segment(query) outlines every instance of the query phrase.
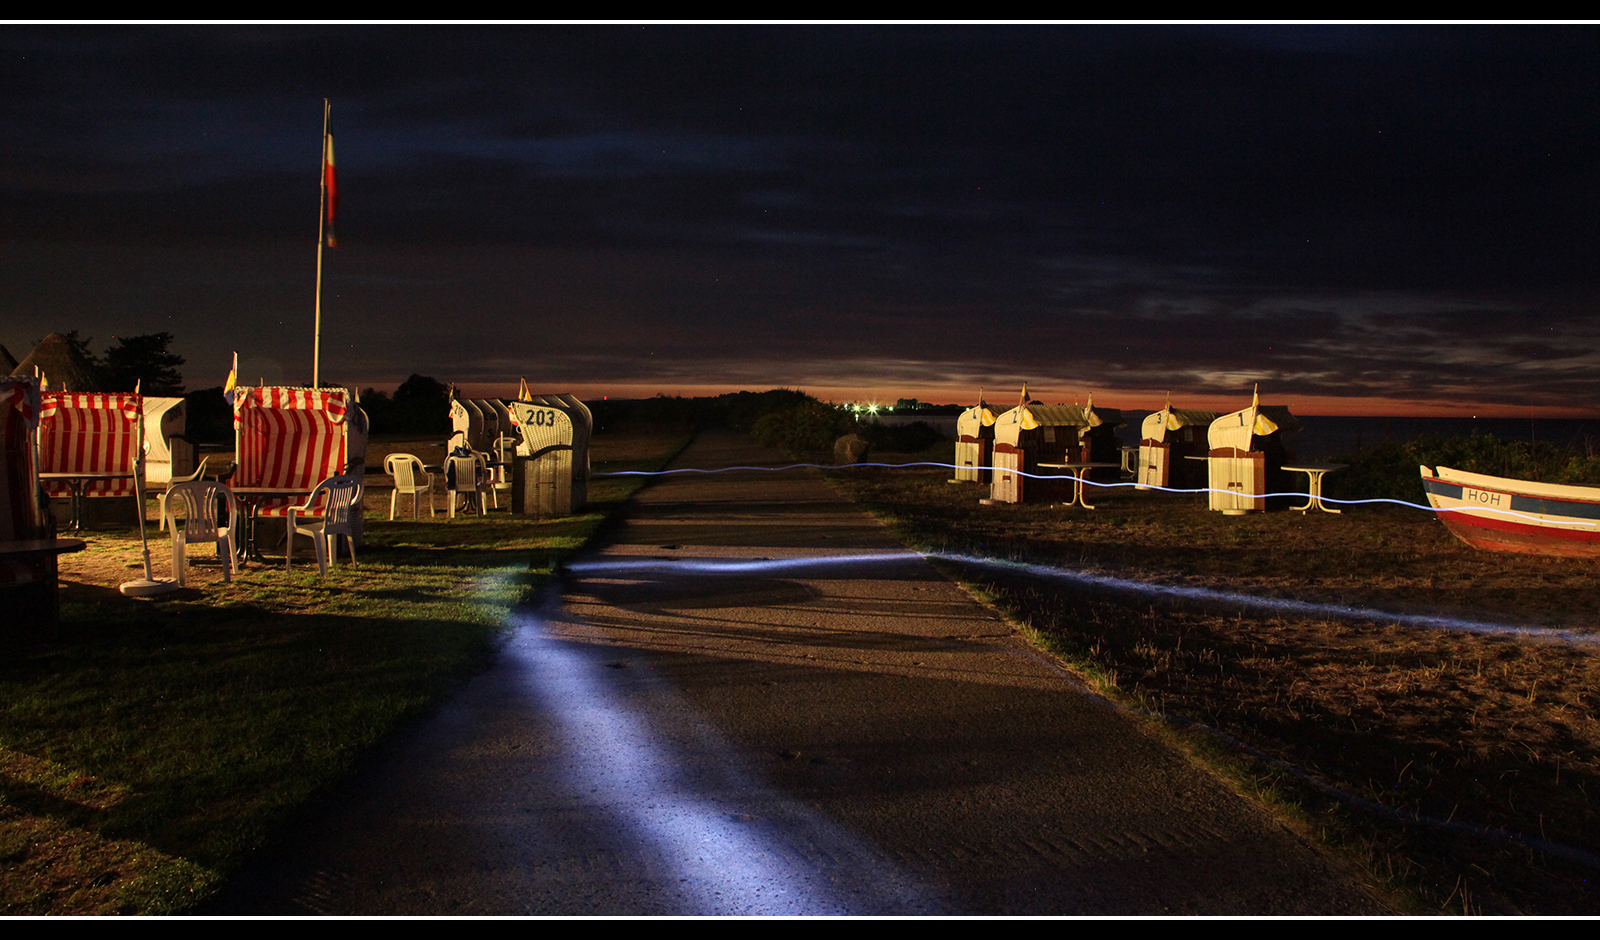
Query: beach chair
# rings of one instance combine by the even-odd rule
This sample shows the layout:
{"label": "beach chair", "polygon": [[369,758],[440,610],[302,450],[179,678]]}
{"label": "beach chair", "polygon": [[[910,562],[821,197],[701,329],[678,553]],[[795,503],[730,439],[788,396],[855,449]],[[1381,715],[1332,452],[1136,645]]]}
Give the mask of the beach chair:
{"label": "beach chair", "polygon": [[[213,543],[223,562],[224,580],[229,583],[239,564],[241,511],[240,505],[227,486],[214,482],[193,480],[171,484],[162,498],[163,514],[172,511],[171,530],[174,580],[181,587],[186,585],[187,545]],[[218,510],[219,501],[227,507],[227,523],[222,523]],[[181,526],[177,516],[180,508],[184,516]]]}
{"label": "beach chair", "polygon": [[[0,376],[0,546],[22,546],[28,543],[42,544],[52,534],[41,505],[35,457],[34,437],[39,417],[40,399],[37,379]],[[0,603],[5,611],[0,628],[0,636],[8,642],[16,637],[14,631],[54,631],[58,616],[57,558],[47,551],[4,552],[0,560]]]}
{"label": "beach chair", "polygon": [[420,495],[426,493],[429,497],[431,519],[435,514],[432,485],[433,475],[425,472],[423,463],[415,455],[396,453],[385,458],[384,471],[393,478],[394,486],[391,496],[391,521],[395,520],[398,498],[402,495],[410,495],[413,500],[414,519],[420,519]]}
{"label": "beach chair", "polygon": [[[286,570],[292,570],[293,541],[296,533],[312,537],[319,566],[319,576],[325,577],[330,566],[336,561],[338,536],[344,536],[349,545],[352,566],[356,566],[354,518],[361,508],[362,482],[354,476],[340,475],[324,480],[315,487],[304,504],[288,508]],[[320,518],[319,522],[300,524],[300,520],[307,516]]]}
{"label": "beach chair", "polygon": [[[262,538],[276,536],[276,520],[286,520],[290,509],[302,504],[320,482],[344,474],[362,480],[366,438],[366,418],[344,388],[241,387],[232,391],[237,465],[228,485],[246,506],[251,525],[252,557],[259,557]],[[355,522],[357,542],[360,538],[360,513]]]}
{"label": "beach chair", "polygon": [[183,397],[147,396],[142,401],[144,416],[144,477],[146,488],[159,493],[164,492],[169,484],[193,479],[191,475],[197,462],[196,447],[183,436],[187,428],[186,402]]}
{"label": "beach chair", "polygon": [[143,454],[142,401],[138,394],[61,392],[42,394],[38,433],[39,475],[48,496],[72,499],[73,529],[81,528],[86,498],[133,497],[138,512],[143,513],[142,458]]}
{"label": "beach chair", "polygon": [[[171,487],[162,492],[158,495],[159,531],[165,531],[167,527],[167,509],[168,497]],[[201,459],[198,467],[193,473],[177,480],[170,481],[172,485],[197,481],[201,479],[207,468],[209,456]]]}

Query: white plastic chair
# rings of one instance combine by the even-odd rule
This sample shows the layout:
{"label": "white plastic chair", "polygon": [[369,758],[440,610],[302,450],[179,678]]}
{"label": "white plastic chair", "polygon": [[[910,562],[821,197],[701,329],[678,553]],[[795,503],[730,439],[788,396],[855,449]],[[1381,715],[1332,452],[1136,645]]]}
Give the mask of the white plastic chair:
{"label": "white plastic chair", "polygon": [[478,456],[456,456],[448,458],[447,465],[453,469],[453,473],[447,473],[447,495],[449,502],[449,517],[454,518],[456,514],[457,498],[461,496],[464,508],[475,507],[480,515],[486,512],[478,484],[481,461]]}
{"label": "white plastic chair", "polygon": [[[430,518],[435,515],[432,474],[425,472],[423,463],[415,455],[396,453],[385,458],[384,470],[394,478],[394,489],[391,495],[391,522],[395,519],[398,498],[402,495],[410,495],[413,499],[414,519],[420,519],[420,495],[425,493],[429,496]],[[418,482],[419,476],[423,482]]]}
{"label": "white plastic chair", "polygon": [[[169,486],[161,501],[164,523],[170,511],[174,578],[179,587],[186,586],[187,555],[186,550],[188,544],[213,543],[223,562],[225,582],[229,582],[239,563],[239,535],[242,517],[240,505],[229,488],[219,483],[195,480],[176,483]],[[225,500],[228,512],[228,523],[221,523],[218,514],[218,499]],[[185,515],[181,526],[176,514],[180,507]]]}
{"label": "white plastic chair", "polygon": [[[316,551],[320,576],[324,577],[337,556],[337,537],[343,535],[349,545],[351,564],[357,566],[354,542],[354,513],[361,511],[362,482],[354,476],[340,475],[324,480],[308,495],[305,504],[288,508],[287,523],[286,570],[292,570],[293,544],[296,533],[311,536]],[[296,524],[299,516],[319,517],[321,521],[302,525]],[[319,497],[324,504],[318,508]]]}
{"label": "white plastic chair", "polygon": [[165,531],[167,527],[167,501],[171,486],[200,480],[206,469],[209,456],[201,459],[197,468],[191,475],[169,482],[169,491],[158,494],[159,531]]}

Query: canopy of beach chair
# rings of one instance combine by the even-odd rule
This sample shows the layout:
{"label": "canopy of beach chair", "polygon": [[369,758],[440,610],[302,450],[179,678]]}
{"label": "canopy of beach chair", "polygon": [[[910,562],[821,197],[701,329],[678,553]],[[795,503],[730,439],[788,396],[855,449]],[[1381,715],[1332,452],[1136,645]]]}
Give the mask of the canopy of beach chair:
{"label": "canopy of beach chair", "polygon": [[[122,475],[85,481],[82,492],[90,497],[133,496],[143,445],[141,430],[142,397],[132,393],[46,393],[42,394],[38,435],[40,473]],[[65,480],[47,480],[44,487],[51,496],[70,496],[72,487]]]}
{"label": "canopy of beach chair", "polygon": [[[233,402],[237,468],[229,483],[234,489],[249,488],[309,492],[325,479],[343,474],[349,459],[348,419],[352,409],[348,390],[341,388],[244,387],[236,389]],[[301,500],[292,499],[276,504],[262,503],[256,514],[261,516],[286,515],[289,506]]]}

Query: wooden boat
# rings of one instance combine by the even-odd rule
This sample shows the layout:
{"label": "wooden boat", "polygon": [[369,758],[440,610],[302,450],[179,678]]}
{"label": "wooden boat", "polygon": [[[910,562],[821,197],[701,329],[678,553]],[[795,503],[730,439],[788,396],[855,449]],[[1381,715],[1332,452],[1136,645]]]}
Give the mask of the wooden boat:
{"label": "wooden boat", "polygon": [[1600,488],[1530,482],[1461,471],[1439,465],[1434,471],[1424,465],[1419,469],[1430,504],[1439,511],[1439,517],[1452,534],[1478,549],[1567,557],[1600,558]]}

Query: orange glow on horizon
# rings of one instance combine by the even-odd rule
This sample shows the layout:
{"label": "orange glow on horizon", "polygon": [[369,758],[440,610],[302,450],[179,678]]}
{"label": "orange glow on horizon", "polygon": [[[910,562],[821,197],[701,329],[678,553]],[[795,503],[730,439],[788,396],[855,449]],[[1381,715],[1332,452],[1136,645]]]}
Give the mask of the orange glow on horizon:
{"label": "orange glow on horizon", "polygon": [[[707,397],[742,391],[764,391],[774,388],[793,388],[827,401],[892,403],[903,398],[934,404],[974,404],[978,390],[953,385],[892,387],[839,386],[774,383],[762,386],[722,384],[688,385],[632,382],[602,383],[555,383],[533,385],[534,394],[565,392],[586,400],[651,398],[661,394],[671,397]],[[1534,418],[1600,418],[1600,407],[1547,407],[1441,398],[1430,400],[1278,394],[1265,384],[1261,398],[1263,404],[1288,406],[1294,414],[1318,416]],[[1098,406],[1128,411],[1153,411],[1161,409],[1168,390],[1112,390],[1090,387],[1076,388],[1029,380],[1030,397],[1046,403],[1082,403],[1092,393]],[[1250,406],[1250,389],[1244,388],[1235,393],[1172,393],[1173,407],[1206,409],[1226,413]],[[514,398],[518,389],[515,382],[463,383],[459,386],[466,397]],[[1009,402],[1020,388],[1020,381],[1012,387],[997,382],[985,385],[985,396],[991,404]]]}

